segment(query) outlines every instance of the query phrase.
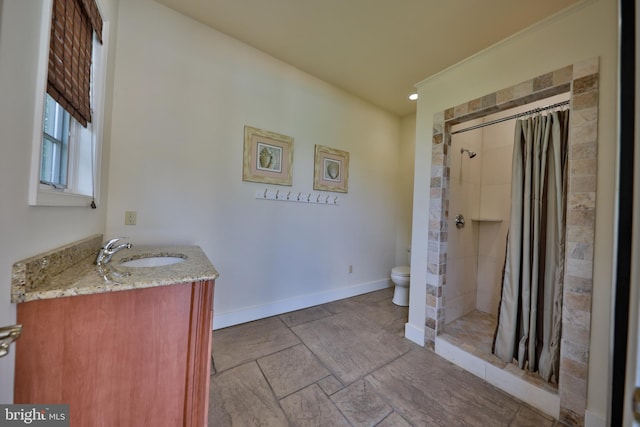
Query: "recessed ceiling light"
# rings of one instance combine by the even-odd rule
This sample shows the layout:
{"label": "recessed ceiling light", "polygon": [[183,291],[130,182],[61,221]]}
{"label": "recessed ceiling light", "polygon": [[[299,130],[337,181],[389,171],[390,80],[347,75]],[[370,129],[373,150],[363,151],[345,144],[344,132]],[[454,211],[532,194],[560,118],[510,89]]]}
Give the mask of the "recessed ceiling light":
{"label": "recessed ceiling light", "polygon": [[413,101],[417,100],[418,99],[418,95],[417,93],[413,93],[409,95],[409,99]]}

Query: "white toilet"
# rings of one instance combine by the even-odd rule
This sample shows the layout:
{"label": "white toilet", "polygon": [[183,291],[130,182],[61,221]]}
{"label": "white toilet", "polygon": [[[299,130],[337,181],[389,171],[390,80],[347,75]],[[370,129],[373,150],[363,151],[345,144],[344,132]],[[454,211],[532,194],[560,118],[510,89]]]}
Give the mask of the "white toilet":
{"label": "white toilet", "polygon": [[393,297],[392,302],[399,306],[409,306],[409,294],[410,272],[410,266],[397,266],[392,269],[391,274],[391,281],[395,284],[395,288]]}

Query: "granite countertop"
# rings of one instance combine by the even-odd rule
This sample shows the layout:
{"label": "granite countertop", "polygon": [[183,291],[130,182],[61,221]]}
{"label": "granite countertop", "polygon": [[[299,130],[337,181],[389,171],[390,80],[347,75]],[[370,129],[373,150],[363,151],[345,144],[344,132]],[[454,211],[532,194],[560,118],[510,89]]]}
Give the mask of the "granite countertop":
{"label": "granite countertop", "polygon": [[[14,264],[12,278],[12,302],[17,303],[45,299],[145,288],[217,279],[218,273],[199,246],[138,246],[134,243],[132,248],[119,251],[105,267],[99,268],[95,263],[97,253],[102,243],[102,235],[92,237],[27,259]],[[186,259],[182,262],[158,267],[127,267],[120,264],[129,260],[148,257],[151,256],[176,256]]]}

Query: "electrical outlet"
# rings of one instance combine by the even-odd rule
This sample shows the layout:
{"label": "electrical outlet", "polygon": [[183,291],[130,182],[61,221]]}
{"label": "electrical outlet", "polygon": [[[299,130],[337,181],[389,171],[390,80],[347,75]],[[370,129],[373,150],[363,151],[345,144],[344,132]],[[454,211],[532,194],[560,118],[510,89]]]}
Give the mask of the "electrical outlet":
{"label": "electrical outlet", "polygon": [[348,270],[349,274],[352,274],[353,272],[353,266],[351,265],[349,265]]}
{"label": "electrical outlet", "polygon": [[125,225],[136,225],[137,221],[137,212],[135,211],[126,211],[125,214]]}

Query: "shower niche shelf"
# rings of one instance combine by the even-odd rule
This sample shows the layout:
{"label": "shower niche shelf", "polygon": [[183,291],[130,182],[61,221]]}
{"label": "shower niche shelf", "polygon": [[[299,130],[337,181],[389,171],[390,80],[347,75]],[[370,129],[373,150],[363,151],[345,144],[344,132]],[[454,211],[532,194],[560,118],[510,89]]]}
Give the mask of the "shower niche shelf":
{"label": "shower niche shelf", "polygon": [[502,218],[492,217],[472,217],[471,220],[477,222],[484,222],[488,223],[493,222],[502,222],[503,220]]}

